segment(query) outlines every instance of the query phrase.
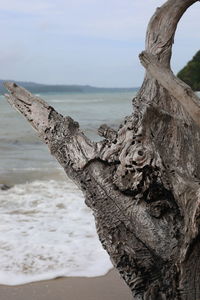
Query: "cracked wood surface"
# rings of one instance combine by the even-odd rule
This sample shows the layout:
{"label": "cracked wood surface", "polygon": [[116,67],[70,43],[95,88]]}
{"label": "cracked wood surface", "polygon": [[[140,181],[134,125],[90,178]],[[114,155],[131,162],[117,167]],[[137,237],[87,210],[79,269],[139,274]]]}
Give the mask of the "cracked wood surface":
{"label": "cracked wood surface", "polygon": [[157,9],[148,26],[146,40],[146,48],[139,58],[147,71],[142,87],[133,101],[133,114],[125,118],[117,131],[104,124],[99,129],[99,135],[105,138],[100,142],[92,142],[84,135],[76,121],[69,117],[64,117],[41,99],[31,94],[24,89],[12,83],[4,84],[10,93],[6,97],[11,105],[19,111],[30,123],[68,174],[82,190],[85,196],[86,204],[93,210],[98,234],[102,244],[109,254],[113,263],[130,288],[135,300],[200,300],[200,252],[199,230],[200,224],[200,158],[199,99],[190,89],[174,76],[170,68],[171,49],[177,24],[185,10],[198,0],[169,0],[162,7]]}
{"label": "cracked wood surface", "polygon": [[156,56],[144,51],[140,55],[140,60],[142,64],[151,75],[169,92],[170,96],[175,98],[181,104],[191,117],[198,126],[200,126],[200,104],[199,97],[194,93],[190,87],[181,80],[175,76],[171,70],[160,63]]}

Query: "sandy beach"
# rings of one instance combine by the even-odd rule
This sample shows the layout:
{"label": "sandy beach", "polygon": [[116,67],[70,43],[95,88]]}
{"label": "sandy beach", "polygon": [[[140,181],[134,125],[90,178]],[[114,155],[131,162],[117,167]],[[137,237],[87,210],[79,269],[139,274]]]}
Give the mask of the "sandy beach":
{"label": "sandy beach", "polygon": [[91,278],[74,277],[72,278],[60,278],[52,280],[33,283],[17,286],[8,286],[0,285],[0,299],[3,300],[123,300],[132,300],[131,295],[128,288],[115,270],[111,270],[106,276]]}

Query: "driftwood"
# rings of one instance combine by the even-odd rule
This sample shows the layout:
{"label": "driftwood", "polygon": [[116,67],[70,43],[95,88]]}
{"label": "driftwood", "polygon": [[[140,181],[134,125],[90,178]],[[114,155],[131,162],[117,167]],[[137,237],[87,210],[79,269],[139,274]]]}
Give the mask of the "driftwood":
{"label": "driftwood", "polygon": [[157,9],[148,26],[146,40],[146,50],[139,55],[141,62],[147,71],[142,87],[133,101],[133,114],[126,118],[117,131],[103,124],[99,129],[99,134],[104,137],[103,141],[95,143],[89,140],[79,128],[79,124],[69,117],[64,117],[42,100],[13,83],[5,83],[6,88],[11,92],[6,97],[11,105],[24,115],[48,146],[51,152],[66,171],[67,175],[74,180],[84,193],[87,205],[93,210],[95,218],[97,231],[102,244],[109,254],[113,263],[131,290],[135,300],[157,300],[161,299],[194,300],[200,299],[200,240],[199,236],[200,222],[200,153],[199,149],[200,141],[200,101],[191,88],[175,77],[170,68],[171,49],[177,24],[183,14],[196,0],[168,0],[162,7]]}

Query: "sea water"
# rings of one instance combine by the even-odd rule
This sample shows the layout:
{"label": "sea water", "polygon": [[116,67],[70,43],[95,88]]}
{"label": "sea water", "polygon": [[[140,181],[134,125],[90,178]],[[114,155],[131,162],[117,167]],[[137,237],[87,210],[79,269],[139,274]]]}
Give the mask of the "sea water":
{"label": "sea water", "polygon": [[[85,205],[82,193],[67,177],[62,169],[50,154],[46,146],[39,139],[34,131],[22,117],[8,105],[4,97],[0,95],[0,184],[6,184],[13,187],[7,190],[0,190],[0,284],[14,285],[63,276],[97,276],[104,275],[112,266],[108,256],[101,246],[96,233],[94,220],[91,212]],[[131,114],[132,110],[131,101],[135,92],[110,92],[108,93],[63,93],[41,94],[40,97],[44,99],[58,111],[64,115],[68,115],[78,121],[85,134],[93,140],[99,140],[96,131],[103,122],[116,129],[124,117]]]}

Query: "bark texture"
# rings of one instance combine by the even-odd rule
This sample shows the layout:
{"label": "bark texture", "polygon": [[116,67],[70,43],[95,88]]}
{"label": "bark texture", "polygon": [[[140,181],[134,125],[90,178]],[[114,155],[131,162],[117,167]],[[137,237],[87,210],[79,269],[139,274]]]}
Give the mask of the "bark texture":
{"label": "bark texture", "polygon": [[174,76],[170,68],[171,49],[177,24],[186,9],[198,0],[168,0],[162,7],[157,9],[148,26],[146,40],[146,50],[139,55],[141,62],[147,71],[142,87],[133,101],[133,113],[125,119],[117,132],[104,124],[99,129],[99,134],[104,137],[103,141],[96,143],[92,142],[82,133],[77,122],[69,117],[63,117],[44,101],[13,83],[4,84],[10,92],[6,97],[12,106],[22,113],[36,130],[65,170],[68,176],[74,180],[84,193],[87,205],[93,210],[98,234],[102,244],[109,254],[113,263],[130,288],[135,300],[200,300],[200,241],[199,237],[200,221],[200,153],[199,149],[200,139],[200,104],[199,99],[189,87]]}

